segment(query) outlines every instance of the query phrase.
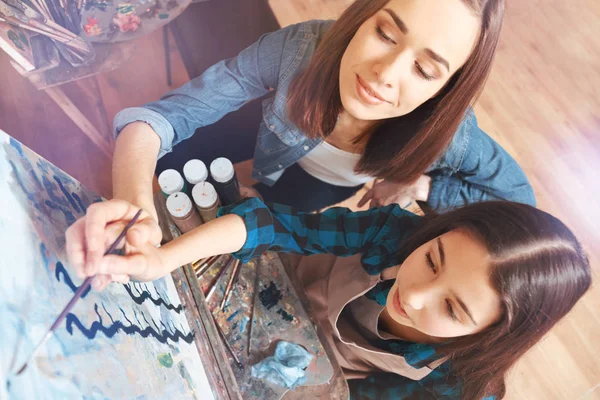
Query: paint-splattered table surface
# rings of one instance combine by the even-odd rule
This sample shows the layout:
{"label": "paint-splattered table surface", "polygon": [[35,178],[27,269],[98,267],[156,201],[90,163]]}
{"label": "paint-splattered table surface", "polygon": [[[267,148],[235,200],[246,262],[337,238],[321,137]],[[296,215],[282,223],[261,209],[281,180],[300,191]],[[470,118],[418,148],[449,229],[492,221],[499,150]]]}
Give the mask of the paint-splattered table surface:
{"label": "paint-splattered table surface", "polygon": [[[316,319],[311,316],[309,305],[293,274],[288,274],[277,253],[266,253],[261,257],[241,266],[235,286],[228,301],[222,310],[220,306],[232,270],[229,256],[223,256],[205,272],[199,280],[195,280],[193,269],[188,266],[185,270],[188,283],[193,287],[199,314],[203,315],[203,324],[209,328],[214,328],[209,313],[213,314],[244,368],[240,369],[224,348],[217,352],[220,356],[225,355],[228,364],[226,368],[220,367],[226,374],[229,370],[233,374],[239,395],[242,399],[314,399],[323,398],[348,399],[348,388],[339,366],[328,343],[322,335]],[[292,391],[251,377],[251,366],[273,354],[276,343],[282,340],[300,344],[313,354],[314,358],[306,370],[306,382]],[[218,347],[223,347],[217,333],[215,329],[207,336],[212,344],[219,343]],[[208,302],[202,293],[213,284],[217,285]],[[248,355],[248,342],[250,329],[252,333],[251,351]],[[255,281],[258,270],[258,295],[255,297]],[[163,203],[157,195],[157,203]],[[174,231],[172,223],[169,230]],[[221,274],[222,268],[228,268]],[[164,219],[166,214],[160,212]]]}

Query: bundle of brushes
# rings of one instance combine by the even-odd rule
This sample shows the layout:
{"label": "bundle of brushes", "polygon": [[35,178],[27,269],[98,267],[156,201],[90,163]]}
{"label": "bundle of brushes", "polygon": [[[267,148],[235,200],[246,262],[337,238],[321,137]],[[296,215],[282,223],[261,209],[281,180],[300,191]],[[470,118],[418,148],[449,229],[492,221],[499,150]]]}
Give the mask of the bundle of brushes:
{"label": "bundle of brushes", "polygon": [[90,44],[79,36],[81,29],[81,14],[83,10],[82,0],[0,0],[0,23],[7,23],[29,31],[44,35],[53,40],[61,53],[71,65],[81,65],[93,59],[94,53]]}

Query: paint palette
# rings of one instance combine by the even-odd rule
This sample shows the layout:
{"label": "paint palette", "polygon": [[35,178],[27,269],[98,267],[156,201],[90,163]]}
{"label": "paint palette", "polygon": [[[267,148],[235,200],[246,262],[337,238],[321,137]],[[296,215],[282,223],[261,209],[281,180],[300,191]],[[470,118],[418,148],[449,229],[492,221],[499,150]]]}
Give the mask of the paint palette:
{"label": "paint palette", "polygon": [[[288,390],[265,381],[252,378],[250,366],[273,354],[278,341],[283,340],[299,344],[315,356],[306,371],[306,381],[302,386],[317,386],[328,382],[333,377],[333,368],[318,337],[314,326],[301,303],[289,278],[278,256],[273,253],[266,253],[259,258],[241,266],[237,282],[223,313],[219,308],[232,268],[223,275],[216,284],[216,291],[208,304],[210,309],[217,310],[213,313],[237,356],[247,368],[240,370],[230,358],[230,363],[244,399],[276,399],[282,397]],[[227,257],[222,257],[200,278],[200,285],[204,290],[218,275],[227,262]],[[254,307],[252,355],[248,356],[247,351],[250,321],[254,296],[255,273],[260,262],[259,290]]]}
{"label": "paint palette", "polygon": [[111,43],[135,39],[145,35],[167,24],[182,13],[192,0],[131,0],[127,1],[105,0],[89,0],[84,2],[85,6],[82,15],[83,30],[88,40],[92,42]]}

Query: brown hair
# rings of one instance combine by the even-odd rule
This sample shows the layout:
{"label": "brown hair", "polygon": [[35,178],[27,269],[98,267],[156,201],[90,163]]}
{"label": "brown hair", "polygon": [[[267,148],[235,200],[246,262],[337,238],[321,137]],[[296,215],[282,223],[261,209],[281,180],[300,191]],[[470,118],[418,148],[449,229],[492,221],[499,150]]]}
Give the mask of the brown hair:
{"label": "brown hair", "polygon": [[425,217],[425,223],[400,249],[400,259],[404,259],[421,245],[451,230],[463,229],[471,234],[485,245],[491,257],[490,272],[490,281],[497,291],[502,302],[503,314],[498,322],[479,333],[458,338],[437,347],[437,354],[449,357],[452,376],[461,382],[463,399],[473,400],[493,395],[501,399],[505,394],[505,375],[520,357],[536,343],[563,317],[570,311],[591,285],[591,269],[587,258],[580,244],[571,231],[560,221],[547,213],[525,204],[499,201],[472,204],[440,215]]}
{"label": "brown hair", "polygon": [[[357,167],[357,172],[411,184],[440,156],[450,143],[468,108],[479,95],[489,74],[498,43],[504,12],[504,0],[463,0],[481,20],[481,28],[478,40],[468,59],[437,95],[406,115],[381,121],[366,137],[366,147]],[[289,119],[310,138],[325,137],[333,131],[339,114],[342,109],[338,77],[342,57],[349,43],[360,26],[384,6],[390,0],[355,0],[332,26],[319,44],[307,68],[295,77],[289,88],[287,111]]]}

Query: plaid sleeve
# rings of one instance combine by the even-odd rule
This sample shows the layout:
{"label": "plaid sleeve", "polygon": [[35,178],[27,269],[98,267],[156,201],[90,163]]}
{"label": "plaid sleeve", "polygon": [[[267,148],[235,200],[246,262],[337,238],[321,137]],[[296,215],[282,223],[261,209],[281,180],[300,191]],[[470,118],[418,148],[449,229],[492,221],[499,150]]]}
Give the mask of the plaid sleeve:
{"label": "plaid sleeve", "polygon": [[239,215],[245,220],[248,234],[247,240],[243,247],[236,255],[245,260],[258,255],[267,250],[300,254],[305,255],[324,253],[330,253],[339,256],[348,256],[359,253],[364,253],[363,259],[368,260],[369,264],[377,264],[383,255],[391,252],[397,248],[398,244],[396,231],[403,225],[400,217],[409,215],[409,220],[417,217],[395,205],[371,209],[360,212],[353,212],[346,208],[336,207],[317,214],[299,212],[288,206],[277,204],[265,204],[256,197],[231,206],[222,208],[219,212],[219,216],[231,213]]}
{"label": "plaid sleeve", "polygon": [[[426,377],[418,381],[414,381],[399,375],[388,373],[383,373],[372,375],[364,379],[349,380],[350,400],[385,400],[389,399],[418,400],[431,400],[435,399],[444,400],[457,400],[461,398],[461,383],[454,378],[449,376],[448,370],[443,368],[438,372],[439,366]],[[488,396],[479,400],[495,400],[495,396]]]}
{"label": "plaid sleeve", "polygon": [[217,214],[217,218],[228,214],[234,214],[240,216],[244,221],[246,227],[247,235],[246,241],[241,249],[231,255],[245,262],[255,257],[259,256],[270,248],[274,242],[275,234],[273,216],[268,207],[259,198],[249,198],[233,204],[220,208]]}
{"label": "plaid sleeve", "polygon": [[460,399],[460,393],[456,390],[449,389],[444,381],[440,382],[442,388],[436,388],[435,383],[426,377],[420,381],[414,381],[399,375],[387,373],[383,373],[370,376],[364,379],[354,380],[348,381],[350,390],[350,400],[380,400],[391,399],[418,400],[431,400],[435,399],[452,400],[456,400]]}

